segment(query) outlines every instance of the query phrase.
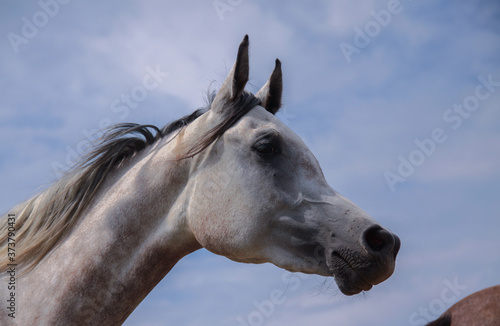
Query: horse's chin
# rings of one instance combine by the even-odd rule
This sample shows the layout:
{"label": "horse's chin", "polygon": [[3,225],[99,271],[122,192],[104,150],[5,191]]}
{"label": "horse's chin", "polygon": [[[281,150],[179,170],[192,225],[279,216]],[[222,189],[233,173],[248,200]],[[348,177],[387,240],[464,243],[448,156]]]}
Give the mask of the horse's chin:
{"label": "horse's chin", "polygon": [[363,291],[368,291],[374,286],[365,281],[357,274],[353,274],[353,276],[350,276],[348,280],[342,277],[335,276],[335,280],[341,292],[345,295],[350,296],[358,294]]}
{"label": "horse's chin", "polygon": [[368,291],[374,286],[364,279],[359,273],[354,270],[348,262],[338,255],[334,254],[332,257],[332,261],[330,265],[331,271],[340,290],[343,294],[348,296],[355,295],[363,291]]}

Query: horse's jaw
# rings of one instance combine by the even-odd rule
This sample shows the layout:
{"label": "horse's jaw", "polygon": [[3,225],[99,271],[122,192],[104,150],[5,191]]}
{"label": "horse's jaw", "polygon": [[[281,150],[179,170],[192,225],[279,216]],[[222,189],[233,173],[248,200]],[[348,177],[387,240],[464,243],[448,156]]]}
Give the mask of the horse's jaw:
{"label": "horse's jaw", "polygon": [[331,195],[317,196],[317,199],[302,195],[289,208],[282,211],[271,222],[272,233],[268,237],[264,251],[265,260],[291,272],[299,272],[330,277],[334,277],[341,292],[346,295],[354,295],[364,291],[368,291],[374,286],[386,280],[393,274],[395,267],[395,260],[401,244],[400,240],[396,235],[381,227],[366,213],[348,200],[331,190]]}

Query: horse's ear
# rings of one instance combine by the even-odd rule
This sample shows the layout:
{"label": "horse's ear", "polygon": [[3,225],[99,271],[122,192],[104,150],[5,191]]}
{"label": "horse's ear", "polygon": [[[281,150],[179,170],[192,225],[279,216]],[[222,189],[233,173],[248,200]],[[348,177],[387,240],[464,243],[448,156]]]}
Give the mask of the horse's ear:
{"label": "horse's ear", "polygon": [[282,79],[281,62],[276,58],[275,67],[269,79],[266,83],[256,95],[261,101],[261,105],[268,111],[274,115],[278,111],[281,106],[282,96],[282,87],[283,89]]}
{"label": "horse's ear", "polygon": [[248,52],[249,42],[248,35],[245,36],[239,47],[236,61],[234,65],[217,94],[211,106],[212,110],[219,111],[223,108],[225,103],[236,101],[243,92],[246,84],[249,78],[249,59]]}

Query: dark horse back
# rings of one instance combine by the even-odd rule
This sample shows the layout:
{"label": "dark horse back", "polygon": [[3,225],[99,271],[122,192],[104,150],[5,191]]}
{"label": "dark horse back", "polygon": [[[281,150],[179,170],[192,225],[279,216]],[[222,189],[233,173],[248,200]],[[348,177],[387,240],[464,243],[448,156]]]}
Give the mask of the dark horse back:
{"label": "dark horse back", "polygon": [[428,326],[496,326],[500,326],[500,285],[496,285],[471,294],[453,305],[436,320],[426,325]]}
{"label": "dark horse back", "polygon": [[450,326],[451,324],[451,316],[447,315],[444,315],[435,320],[425,326]]}

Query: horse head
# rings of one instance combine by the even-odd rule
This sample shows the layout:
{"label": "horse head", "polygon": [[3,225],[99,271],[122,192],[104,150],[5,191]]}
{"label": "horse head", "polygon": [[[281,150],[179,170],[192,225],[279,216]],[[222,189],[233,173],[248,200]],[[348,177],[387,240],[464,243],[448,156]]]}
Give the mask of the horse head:
{"label": "horse head", "polygon": [[211,104],[210,110],[186,128],[183,137],[199,139],[199,133],[204,133],[209,141],[195,143],[187,153],[191,159],[190,178],[186,188],[189,193],[186,214],[188,228],[201,246],[217,254],[225,256],[235,261],[250,263],[263,263],[268,262],[292,272],[310,273],[334,277],[341,291],[347,295],[357,294],[387,279],[394,272],[396,256],[400,247],[400,241],[397,236],[381,226],[363,210],[331,188],[326,181],[318,161],[300,138],[274,115],[281,107],[282,84],[281,64],[278,59],[268,82],[255,96],[244,90],[249,74],[248,48],[249,43],[247,35],[239,48],[236,62]]}

